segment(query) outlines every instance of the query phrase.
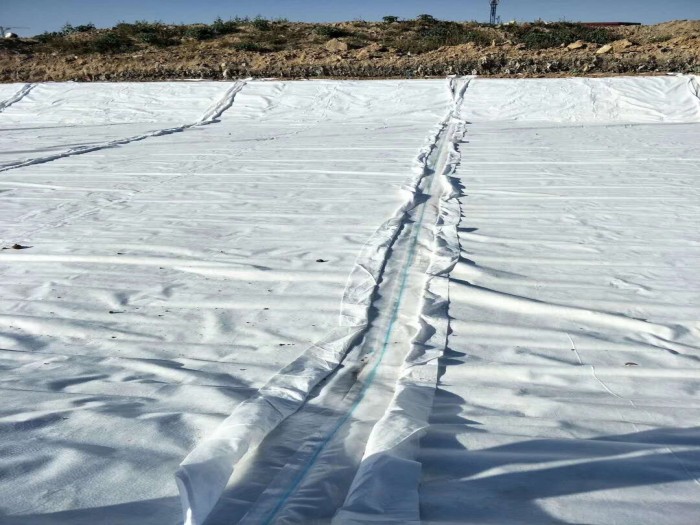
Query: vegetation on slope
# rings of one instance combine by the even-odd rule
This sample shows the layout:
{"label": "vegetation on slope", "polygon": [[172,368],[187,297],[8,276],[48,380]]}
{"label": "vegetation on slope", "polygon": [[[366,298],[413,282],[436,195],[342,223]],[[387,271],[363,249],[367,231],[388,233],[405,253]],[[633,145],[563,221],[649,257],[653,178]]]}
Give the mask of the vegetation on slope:
{"label": "vegetation on slope", "polygon": [[[667,70],[698,72],[700,27],[696,21],[635,28],[602,28],[567,22],[546,23],[540,22],[494,26],[472,22],[441,21],[429,15],[421,15],[410,21],[387,15],[381,22],[359,21],[329,24],[294,23],[283,19],[245,18],[217,19],[209,24],[176,25],[143,21],[120,23],[109,29],[98,29],[92,24],[64,26],[61,31],[42,34],[30,39],[0,40],[0,81],[53,80],[145,80],[175,78],[229,78],[240,75],[291,77],[326,76],[347,77],[422,76],[473,73],[489,75],[522,75],[650,72]],[[609,54],[602,56],[596,52],[605,44],[612,44]],[[566,48],[575,43],[575,49]]]}
{"label": "vegetation on slope", "polygon": [[67,23],[61,31],[42,33],[26,43],[36,52],[71,52],[76,54],[97,53],[124,53],[151,46],[161,48],[218,39],[230,35],[235,35],[224,43],[243,49],[253,48],[259,53],[296,49],[301,46],[346,37],[354,47],[363,47],[375,43],[404,52],[420,54],[444,47],[470,43],[482,46],[509,41],[515,44],[523,44],[530,49],[542,49],[566,45],[579,39],[602,44],[616,40],[616,31],[603,28],[591,28],[578,24],[564,22],[549,24],[542,22],[503,26],[499,29],[474,22],[464,23],[438,20],[429,15],[421,15],[414,20],[402,20],[388,15],[383,23],[356,22],[343,24],[322,25],[291,23],[286,20],[269,20],[262,18],[234,18],[227,20],[217,18],[212,24],[171,25],[160,22],[139,21],[132,23],[121,22],[109,29],[98,29],[92,24],[73,26]]}

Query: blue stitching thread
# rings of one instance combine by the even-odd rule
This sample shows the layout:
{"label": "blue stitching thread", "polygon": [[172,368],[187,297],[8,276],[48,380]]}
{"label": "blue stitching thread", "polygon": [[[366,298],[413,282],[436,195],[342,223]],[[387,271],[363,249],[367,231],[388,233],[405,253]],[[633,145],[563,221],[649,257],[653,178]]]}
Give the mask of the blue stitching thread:
{"label": "blue stitching thread", "polygon": [[[314,465],[320,454],[342,426],[347,422],[364,398],[367,391],[372,384],[388,348],[389,340],[396,322],[408,279],[408,273],[413,264],[415,257],[415,250],[418,241],[418,237],[424,218],[426,206],[424,206],[421,213],[410,249],[410,255],[404,268],[401,286],[383,343],[379,358],[368,375],[366,382],[352,406],[319,445],[305,467],[297,474],[292,483],[262,523],[265,525],[269,525],[292,494],[298,487]],[[435,179],[436,172],[434,171],[429,190],[431,194]]]}

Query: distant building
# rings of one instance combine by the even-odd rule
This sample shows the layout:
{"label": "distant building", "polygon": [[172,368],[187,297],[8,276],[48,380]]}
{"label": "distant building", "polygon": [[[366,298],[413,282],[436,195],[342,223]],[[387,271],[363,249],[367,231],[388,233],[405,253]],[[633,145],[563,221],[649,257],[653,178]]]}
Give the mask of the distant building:
{"label": "distant building", "polygon": [[581,25],[592,27],[605,27],[626,26],[638,26],[643,24],[636,22],[580,22]]}

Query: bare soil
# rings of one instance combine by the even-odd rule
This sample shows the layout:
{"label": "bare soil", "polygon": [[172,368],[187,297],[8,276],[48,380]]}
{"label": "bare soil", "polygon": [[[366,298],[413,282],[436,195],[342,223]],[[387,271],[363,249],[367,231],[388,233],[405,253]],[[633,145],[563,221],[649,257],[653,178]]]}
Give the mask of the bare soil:
{"label": "bare soil", "polygon": [[[602,29],[590,34],[597,42],[574,39],[583,26],[562,27],[543,24],[495,27],[435,21],[409,21],[389,23],[357,22],[321,25],[277,21],[264,24],[230,22],[230,34],[211,34],[210,26],[165,26],[156,24],[149,30],[125,23],[110,30],[93,30],[62,35],[0,41],[0,82],[81,81],[146,81],[199,78],[214,79],[249,77],[305,78],[318,77],[343,78],[429,77],[453,74],[477,74],[487,76],[522,77],[629,74],[700,73],[700,21],[676,21],[650,26],[627,26]],[[154,44],[150,34],[169,39]],[[95,42],[101,43],[96,52]]]}

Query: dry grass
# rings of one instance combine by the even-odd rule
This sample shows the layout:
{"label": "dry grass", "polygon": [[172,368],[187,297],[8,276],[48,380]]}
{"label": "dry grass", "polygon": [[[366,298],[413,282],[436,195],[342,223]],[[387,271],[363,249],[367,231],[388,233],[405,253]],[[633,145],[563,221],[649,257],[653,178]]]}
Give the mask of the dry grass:
{"label": "dry grass", "polygon": [[[284,20],[246,19],[216,20],[210,24],[172,25],[156,22],[120,23],[110,29],[98,29],[91,26],[64,27],[62,31],[40,35],[32,39],[0,40],[0,81],[83,80],[155,80],[185,78],[230,78],[234,76],[323,77],[406,77],[460,74],[539,76],[546,75],[615,73],[649,73],[667,71],[700,72],[700,21],[685,21],[649,26],[614,28],[591,28],[573,23],[503,25],[496,27],[470,22],[446,22],[424,15],[412,20],[395,20],[393,16],[382,22],[357,21],[333,24],[294,23]],[[622,38],[628,38],[634,45],[603,56],[594,54],[599,46]],[[581,49],[569,52],[565,46],[578,39],[589,43]],[[331,39],[346,43],[347,51],[336,44],[329,46]]]}

